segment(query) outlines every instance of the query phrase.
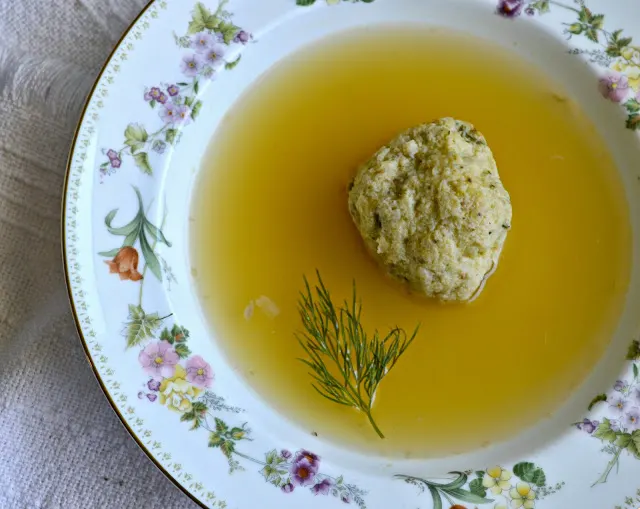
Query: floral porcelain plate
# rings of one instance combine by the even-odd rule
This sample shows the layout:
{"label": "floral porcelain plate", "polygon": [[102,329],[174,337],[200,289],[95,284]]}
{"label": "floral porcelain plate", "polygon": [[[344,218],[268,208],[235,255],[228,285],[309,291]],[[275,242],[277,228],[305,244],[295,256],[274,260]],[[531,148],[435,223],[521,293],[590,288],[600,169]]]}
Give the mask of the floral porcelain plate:
{"label": "floral porcelain plate", "polygon": [[[84,110],[69,160],[64,199],[64,255],[69,290],[77,325],[88,357],[110,403],[136,441],[163,472],[192,499],[204,507],[326,508],[350,505],[365,509],[411,508],[554,508],[640,509],[640,344],[637,340],[640,236],[640,150],[640,6],[633,0],[153,0],[126,33],[100,75]],[[281,418],[254,394],[228,365],[210,336],[200,314],[187,255],[187,216],[194,178],[211,135],[239,94],[271,65],[301,45],[346,28],[376,23],[418,22],[457,28],[511,47],[559,79],[603,129],[602,135],[616,156],[629,201],[634,235],[634,267],[628,301],[611,347],[590,376],[556,416],[511,440],[479,451],[437,460],[387,460],[361,456],[326,443]]]}

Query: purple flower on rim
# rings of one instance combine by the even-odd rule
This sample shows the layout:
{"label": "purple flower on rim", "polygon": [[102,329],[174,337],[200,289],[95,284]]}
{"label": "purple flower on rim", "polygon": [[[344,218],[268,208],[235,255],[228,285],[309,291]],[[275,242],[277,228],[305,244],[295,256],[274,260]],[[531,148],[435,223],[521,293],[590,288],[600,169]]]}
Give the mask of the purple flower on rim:
{"label": "purple flower on rim", "polygon": [[525,4],[524,0],[499,0],[497,8],[497,13],[505,17],[510,18],[514,18],[520,15],[522,11]]}
{"label": "purple flower on rim", "polygon": [[627,76],[620,74],[609,74],[599,80],[599,90],[604,97],[612,101],[617,103],[623,100],[629,91],[629,85]]}
{"label": "purple flower on rim", "polygon": [[627,427],[631,431],[638,429],[640,429],[640,407],[632,407],[625,415],[624,422]]}
{"label": "purple flower on rim", "polygon": [[289,450],[283,449],[280,454],[282,458],[287,459],[291,458],[292,457],[292,453]]}
{"label": "purple flower on rim", "polygon": [[150,91],[149,92],[150,97],[153,99],[157,100],[162,92],[161,91],[158,87],[152,87]]}
{"label": "purple flower on rim", "polygon": [[330,490],[334,484],[330,479],[326,478],[325,479],[313,486],[310,490],[316,495],[328,495]]}
{"label": "purple flower on rim", "polygon": [[243,30],[240,30],[235,36],[233,40],[236,43],[246,44],[253,38],[252,34],[249,33]]}
{"label": "purple flower on rim", "polygon": [[293,463],[297,463],[305,460],[317,470],[319,466],[320,458],[319,456],[307,450],[301,450],[296,453]]}
{"label": "purple flower on rim", "polygon": [[118,154],[115,150],[111,149],[109,149],[106,154],[110,161],[111,160],[116,159],[118,158]]}
{"label": "purple flower on rim", "polygon": [[157,392],[158,390],[159,392],[160,384],[161,382],[157,380],[151,379],[147,382],[147,386],[149,390]]}
{"label": "purple flower on rim", "polygon": [[153,150],[159,154],[163,154],[165,151],[166,147],[166,143],[161,140],[157,140],[153,142],[152,146],[152,150]]}
{"label": "purple flower on rim", "polygon": [[179,94],[180,89],[179,88],[177,85],[173,84],[174,85],[170,85],[167,89],[167,91],[171,97],[174,97]]}
{"label": "purple flower on rim", "polygon": [[314,484],[314,477],[317,472],[317,468],[306,459],[302,459],[301,461],[295,462],[292,465],[290,469],[291,479],[294,485],[306,486]]}
{"label": "purple flower on rim", "polygon": [[151,343],[144,348],[140,353],[138,359],[145,372],[156,378],[169,377],[173,375],[176,365],[179,361],[179,357],[169,342],[164,340],[157,342]]}
{"label": "purple flower on rim", "polygon": [[202,388],[209,388],[211,385],[214,378],[211,366],[199,355],[194,355],[188,359],[186,364],[187,380],[191,383]]}
{"label": "purple flower on rim", "polygon": [[629,385],[626,381],[621,380],[617,380],[615,384],[614,385],[614,390],[620,392],[621,392],[627,389]]}
{"label": "purple flower on rim", "polygon": [[609,421],[609,425],[612,431],[616,432],[620,431],[620,423],[619,421],[614,419]]}
{"label": "purple flower on rim", "polygon": [[172,103],[168,103],[164,105],[164,108],[160,112],[160,116],[164,122],[168,124],[170,123],[172,124],[178,122],[178,107]]}
{"label": "purple flower on rim", "polygon": [[222,44],[216,43],[209,48],[204,52],[204,60],[208,65],[213,66],[217,64],[222,61],[226,51],[226,47]]}
{"label": "purple flower on rim", "polygon": [[155,402],[157,398],[157,395],[152,393],[147,393],[146,395],[147,399],[151,402]]}
{"label": "purple flower on rim", "polygon": [[294,491],[295,488],[293,484],[289,483],[285,483],[281,488],[282,492],[286,493],[290,493]]}
{"label": "purple flower on rim", "polygon": [[191,77],[196,76],[202,67],[202,59],[200,55],[196,53],[184,56],[181,63],[181,69],[184,74]]}
{"label": "purple flower on rim", "polygon": [[190,47],[200,53],[203,52],[213,44],[215,39],[212,35],[206,32],[201,32],[196,34],[192,37]]}
{"label": "purple flower on rim", "polygon": [[175,122],[180,124],[184,124],[186,125],[190,123],[192,119],[191,114],[191,109],[185,105],[181,105],[176,108],[175,112],[176,118]]}
{"label": "purple flower on rim", "polygon": [[577,428],[581,430],[585,431],[590,434],[592,434],[595,430],[599,424],[599,422],[597,421],[592,421],[586,418],[582,422],[577,424]]}
{"label": "purple flower on rim", "polygon": [[612,409],[618,413],[618,414],[622,414],[625,410],[628,405],[628,402],[622,397],[620,397],[616,399],[609,405],[611,409]]}
{"label": "purple flower on rim", "polygon": [[110,165],[114,168],[120,168],[122,163],[121,159],[118,157],[114,157],[116,158],[110,159]]}
{"label": "purple flower on rim", "polygon": [[143,399],[145,395],[146,394],[142,391],[139,391],[137,395],[139,399]]}
{"label": "purple flower on rim", "polygon": [[163,92],[161,92],[157,100],[159,103],[164,104],[166,103],[168,99],[167,95]]}
{"label": "purple flower on rim", "polygon": [[152,100],[153,99],[149,91],[145,91],[144,96],[144,100],[148,102]]}

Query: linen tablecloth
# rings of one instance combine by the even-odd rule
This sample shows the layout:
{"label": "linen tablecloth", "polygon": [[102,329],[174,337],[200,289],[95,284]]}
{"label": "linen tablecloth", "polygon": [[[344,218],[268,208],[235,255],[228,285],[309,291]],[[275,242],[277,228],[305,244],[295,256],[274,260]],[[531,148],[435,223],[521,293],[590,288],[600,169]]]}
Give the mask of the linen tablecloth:
{"label": "linen tablecloth", "polygon": [[85,358],[68,305],[60,249],[60,205],[67,154],[86,95],[109,52],[147,0],[0,0],[0,509],[45,508],[192,508],[197,506],[171,484],[151,462],[128,435],[102,393]]}

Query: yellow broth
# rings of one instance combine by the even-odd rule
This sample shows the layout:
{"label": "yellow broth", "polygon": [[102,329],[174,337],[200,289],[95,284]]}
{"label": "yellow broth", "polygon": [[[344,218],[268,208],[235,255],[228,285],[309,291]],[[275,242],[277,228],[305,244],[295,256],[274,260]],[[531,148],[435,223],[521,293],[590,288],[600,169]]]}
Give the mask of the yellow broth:
{"label": "yellow broth", "polygon": [[[304,48],[270,69],[233,107],[215,135],[198,182],[192,213],[192,265],[196,269],[202,302],[215,336],[233,365],[268,403],[311,433],[357,450],[397,457],[432,457],[462,452],[508,438],[553,412],[585,377],[607,347],[622,306],[630,269],[630,229],[624,196],[610,155],[580,108],[532,65],[493,44],[454,33],[407,27],[382,27],[346,33]],[[346,187],[358,166],[402,129],[448,115],[471,122],[486,136],[513,204],[513,224],[497,271],[478,300],[467,305],[446,305],[409,296],[399,284],[388,279],[368,255],[348,213]],[[387,438],[379,440],[362,413],[327,401],[313,390],[307,368],[297,358],[303,354],[293,334],[302,327],[296,305],[304,274],[312,278],[317,267],[336,300],[348,297],[354,279],[362,299],[364,326],[384,332],[396,324],[408,330],[422,324],[417,340],[383,382],[375,400],[374,417]],[[251,319],[244,318],[249,302],[266,295],[281,311],[274,319],[256,308]]]}

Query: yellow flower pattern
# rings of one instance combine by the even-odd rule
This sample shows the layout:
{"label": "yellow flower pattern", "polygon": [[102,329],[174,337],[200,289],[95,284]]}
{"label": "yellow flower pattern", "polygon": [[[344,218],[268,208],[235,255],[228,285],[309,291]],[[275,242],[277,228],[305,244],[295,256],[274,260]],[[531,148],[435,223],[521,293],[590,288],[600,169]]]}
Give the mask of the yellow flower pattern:
{"label": "yellow flower pattern", "polygon": [[201,390],[190,383],[186,380],[187,374],[185,369],[182,365],[177,365],[173,376],[169,378],[165,378],[161,383],[159,389],[160,403],[167,406],[171,410],[182,413],[189,412],[192,407],[192,403],[197,396],[201,393]]}
{"label": "yellow flower pattern", "polygon": [[[493,466],[483,471],[475,471],[455,472],[457,479],[449,479],[445,482],[405,475],[394,476],[408,483],[418,487],[422,493],[428,492],[432,498],[434,507],[444,507],[445,500],[451,504],[446,506],[454,509],[472,507],[479,509],[481,505],[487,509],[534,509],[537,501],[553,495],[563,488],[564,482],[549,484],[544,470],[539,466],[531,462],[519,462],[509,469],[500,466]],[[458,502],[468,502],[474,504],[470,507]]]}
{"label": "yellow flower pattern", "polygon": [[622,74],[626,75],[630,87],[635,91],[640,91],[640,47],[629,46],[621,50],[620,55],[613,63],[611,66],[612,69]]}
{"label": "yellow flower pattern", "polygon": [[533,509],[535,506],[536,493],[535,492],[528,483],[519,482],[516,487],[510,490],[511,504],[512,509],[518,509],[522,508],[527,509]]}
{"label": "yellow flower pattern", "polygon": [[482,485],[496,495],[511,488],[510,480],[512,476],[511,472],[498,466],[496,466],[486,470],[483,480]]}

